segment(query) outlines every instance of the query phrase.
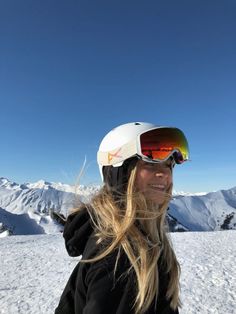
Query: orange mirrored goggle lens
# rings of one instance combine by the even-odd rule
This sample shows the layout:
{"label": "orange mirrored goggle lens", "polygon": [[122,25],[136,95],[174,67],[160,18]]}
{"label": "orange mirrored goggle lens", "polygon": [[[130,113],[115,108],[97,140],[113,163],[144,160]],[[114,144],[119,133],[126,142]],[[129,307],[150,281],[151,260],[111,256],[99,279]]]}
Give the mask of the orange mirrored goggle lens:
{"label": "orange mirrored goggle lens", "polygon": [[188,143],[186,138],[184,134],[180,129],[174,128],[158,128],[146,132],[141,134],[140,138],[141,152],[144,156],[157,161],[162,161],[166,159],[173,154],[176,163],[181,163],[189,159],[189,152]]}

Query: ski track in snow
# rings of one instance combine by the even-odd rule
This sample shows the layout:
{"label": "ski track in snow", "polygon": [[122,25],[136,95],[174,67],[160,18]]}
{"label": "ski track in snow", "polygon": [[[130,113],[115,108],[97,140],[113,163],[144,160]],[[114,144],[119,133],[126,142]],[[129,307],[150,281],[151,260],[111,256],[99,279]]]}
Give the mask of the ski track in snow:
{"label": "ski track in snow", "polygon": [[[79,260],[68,256],[64,247],[64,241],[61,234],[43,235],[13,236],[0,239],[0,314],[52,314],[57,305],[63,289],[73,269]],[[220,232],[199,232],[177,233],[171,234],[174,247],[181,266],[181,298],[183,306],[179,314],[236,314],[235,306],[236,302],[236,231],[222,231]]]}

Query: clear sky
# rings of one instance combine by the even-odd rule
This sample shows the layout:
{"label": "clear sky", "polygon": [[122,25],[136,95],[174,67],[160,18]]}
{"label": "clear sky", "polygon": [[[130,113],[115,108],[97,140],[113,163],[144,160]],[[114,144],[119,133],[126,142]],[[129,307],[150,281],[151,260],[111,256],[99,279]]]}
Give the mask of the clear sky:
{"label": "clear sky", "polygon": [[86,156],[88,167],[81,183],[100,183],[99,173],[96,163],[96,152],[102,137],[112,128],[123,123],[135,121],[145,121],[163,125],[177,126],[183,130],[189,141],[191,161],[175,168],[175,189],[192,192],[211,191],[230,188],[236,185],[236,17],[236,2],[232,0],[163,1],[123,0],[118,1],[104,0],[38,0],[9,0],[0,2],[0,124],[1,130],[0,175],[20,183],[42,179],[55,182],[74,183]]}

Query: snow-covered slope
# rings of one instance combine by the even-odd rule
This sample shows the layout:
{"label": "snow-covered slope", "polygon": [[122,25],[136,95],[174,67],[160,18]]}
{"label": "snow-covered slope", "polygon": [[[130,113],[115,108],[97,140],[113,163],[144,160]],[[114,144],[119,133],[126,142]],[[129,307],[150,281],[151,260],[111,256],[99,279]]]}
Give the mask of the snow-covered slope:
{"label": "snow-covered slope", "polygon": [[66,216],[72,208],[78,204],[78,199],[85,202],[94,192],[98,190],[98,187],[94,186],[87,187],[85,186],[74,186],[58,183],[50,183],[41,180],[35,183],[19,184],[12,182],[5,178],[0,178],[0,224],[0,235],[3,231],[5,235],[10,234],[18,235],[21,234],[28,234],[51,233],[62,231],[62,226],[50,217],[52,212],[59,212]]}
{"label": "snow-covered slope", "polygon": [[[11,234],[17,235],[24,234],[51,233],[62,231],[63,227],[52,218],[52,212],[57,212],[67,216],[71,209],[77,205],[79,200],[84,201],[88,200],[99,188],[99,186],[73,186],[60,183],[53,183],[42,181],[42,180],[35,183],[19,184],[12,182],[5,178],[0,178],[0,236]],[[182,193],[175,192],[168,213],[168,219],[172,231],[206,231],[228,229],[236,229],[236,187],[229,190],[223,190],[206,194],[202,193],[193,195],[188,193],[180,192]]]}
{"label": "snow-covered slope", "polygon": [[210,193],[203,195],[181,196],[175,196],[171,203],[169,212],[171,216],[175,217],[179,223],[186,227],[188,230],[197,231],[206,231],[228,229],[236,229],[236,187],[228,190],[222,190],[215,192]]}
{"label": "snow-covered slope", "polygon": [[20,185],[5,178],[0,178],[0,207],[4,208],[13,213],[21,214],[31,210],[36,211],[40,213],[47,213],[51,209],[55,211],[59,211],[66,214],[69,208],[74,205],[75,199],[76,201],[75,195],[79,196],[81,200],[85,200],[88,197],[95,191],[99,188],[95,186],[85,187],[87,186],[74,186],[58,183],[52,183],[41,180],[35,183],[28,183]]}
{"label": "snow-covered slope", "polygon": [[[0,314],[14,314],[18,313],[31,314],[53,314],[56,306],[71,272],[78,262],[78,258],[69,257],[65,250],[62,235],[56,234],[52,235],[14,236],[5,238],[0,240]],[[177,233],[171,234],[176,253],[181,266],[181,299],[184,307],[180,310],[180,314],[235,314],[236,294],[236,231],[223,231],[221,232],[199,232]]]}

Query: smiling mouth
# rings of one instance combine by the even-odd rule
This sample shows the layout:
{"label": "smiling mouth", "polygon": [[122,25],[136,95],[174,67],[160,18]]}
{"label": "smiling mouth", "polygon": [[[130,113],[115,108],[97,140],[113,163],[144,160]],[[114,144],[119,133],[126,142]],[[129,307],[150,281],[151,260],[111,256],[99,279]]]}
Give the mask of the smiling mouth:
{"label": "smiling mouth", "polygon": [[149,184],[149,186],[150,188],[155,190],[158,191],[165,192],[166,190],[166,186],[165,185],[155,184]]}

